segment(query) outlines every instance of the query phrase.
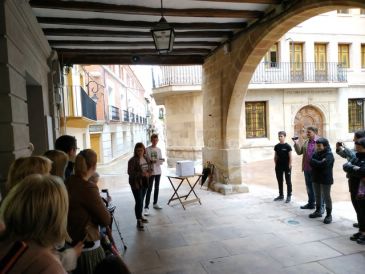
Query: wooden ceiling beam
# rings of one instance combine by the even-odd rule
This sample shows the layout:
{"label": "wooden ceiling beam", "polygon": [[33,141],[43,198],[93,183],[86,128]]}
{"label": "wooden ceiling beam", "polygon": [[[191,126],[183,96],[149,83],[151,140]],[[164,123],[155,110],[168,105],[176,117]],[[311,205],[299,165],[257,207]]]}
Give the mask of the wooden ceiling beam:
{"label": "wooden ceiling beam", "polygon": [[[102,46],[106,47],[111,46],[153,46],[155,45],[151,36],[151,41],[101,41],[79,40],[78,41],[72,40],[50,40],[48,41],[51,46],[59,46],[57,47],[64,46]],[[220,45],[220,42],[202,41],[175,41],[173,46],[196,46],[215,47]]]}
{"label": "wooden ceiling beam", "polygon": [[[92,19],[66,18],[59,17],[37,17],[38,22],[41,24],[50,24],[78,26],[99,27],[108,27],[119,28],[123,27],[125,28],[146,29],[150,30],[158,22],[142,21],[128,21],[109,19],[98,19],[100,18]],[[176,30],[186,30],[209,29],[216,29],[220,30],[223,29],[227,30],[234,29],[244,29],[248,24],[243,22],[241,23],[201,23],[170,23],[168,24]]]}
{"label": "wooden ceiling beam", "polygon": [[[124,55],[131,56],[138,55],[136,56],[143,55],[158,55],[156,49],[152,48],[143,48],[139,49],[137,48],[115,49],[80,49],[58,48],[53,48],[58,52],[65,54],[65,53],[79,55]],[[202,48],[176,48],[168,55],[186,55],[190,54],[203,55],[208,55],[211,51],[210,49]]]}
{"label": "wooden ceiling beam", "polygon": [[[161,16],[161,8],[154,8],[139,6],[109,4],[97,2],[75,1],[47,0],[32,0],[28,3],[34,8],[54,9],[84,12],[114,13],[121,14],[148,15],[157,16]],[[163,8],[163,16],[190,17],[199,17],[222,18],[238,18],[255,19],[264,15],[264,12],[252,10],[240,10],[218,9],[197,8],[181,9]]]}
{"label": "wooden ceiling beam", "polygon": [[283,1],[281,0],[194,0],[197,1],[201,1],[214,2],[231,3],[245,3],[262,4],[279,4]]}
{"label": "wooden ceiling beam", "polygon": [[[140,31],[122,31],[104,30],[76,29],[54,28],[46,28],[42,30],[46,36],[59,36],[92,37],[129,37],[142,38],[151,37],[151,32],[147,31],[144,32]],[[180,38],[224,38],[229,38],[233,36],[233,32],[229,31],[175,31],[176,36]]]}
{"label": "wooden ceiling beam", "polygon": [[62,58],[64,64],[97,64],[104,65],[113,64],[136,65],[202,65],[204,62],[204,57],[197,55],[182,55],[180,56],[170,55],[139,56],[138,60],[134,59],[130,56],[114,55],[97,55],[99,56],[91,55],[75,55],[63,54],[60,51],[59,54]]}

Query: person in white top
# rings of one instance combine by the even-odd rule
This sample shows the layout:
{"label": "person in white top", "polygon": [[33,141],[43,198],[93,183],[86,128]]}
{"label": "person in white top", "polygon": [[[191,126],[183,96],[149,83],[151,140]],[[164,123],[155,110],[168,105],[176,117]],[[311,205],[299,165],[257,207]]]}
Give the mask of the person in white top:
{"label": "person in white top", "polygon": [[149,208],[150,200],[152,189],[154,183],[154,188],[153,209],[162,209],[162,207],[158,205],[159,186],[160,182],[161,172],[161,164],[165,161],[162,157],[161,150],[156,146],[159,140],[157,134],[151,134],[151,141],[152,145],[146,148],[146,156],[153,164],[153,170],[152,174],[149,178],[149,182],[145,200],[144,211],[144,215],[147,216],[149,215]]}

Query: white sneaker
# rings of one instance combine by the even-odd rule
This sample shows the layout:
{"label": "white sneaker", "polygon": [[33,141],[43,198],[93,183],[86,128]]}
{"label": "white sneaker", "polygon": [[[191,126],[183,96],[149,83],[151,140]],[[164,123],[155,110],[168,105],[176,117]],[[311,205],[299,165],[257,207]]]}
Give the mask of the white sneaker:
{"label": "white sneaker", "polygon": [[153,204],[153,208],[156,209],[162,209],[161,205],[160,207],[157,203],[155,204]]}
{"label": "white sneaker", "polygon": [[144,215],[147,216],[149,215],[149,209],[148,208],[144,208]]}

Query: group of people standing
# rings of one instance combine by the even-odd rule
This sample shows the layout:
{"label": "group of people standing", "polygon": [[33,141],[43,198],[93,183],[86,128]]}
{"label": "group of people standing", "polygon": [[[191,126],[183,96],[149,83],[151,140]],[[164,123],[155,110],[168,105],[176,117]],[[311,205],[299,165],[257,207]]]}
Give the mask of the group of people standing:
{"label": "group of people standing", "polygon": [[[294,146],[295,152],[299,155],[303,155],[302,160],[302,170],[304,174],[305,181],[308,198],[308,203],[300,207],[302,209],[316,209],[313,213],[309,214],[309,218],[316,218],[321,217],[326,210],[326,215],[323,221],[326,225],[332,223],[332,210],[331,187],[333,183],[333,172],[334,158],[328,139],[318,136],[318,129],[310,125],[306,130],[307,139],[301,144],[298,137],[293,137]],[[360,230],[349,238],[360,244],[365,244],[365,131],[356,131],[353,138],[355,149],[349,149],[341,142],[336,142],[336,153],[342,157],[347,159],[347,163],[342,166],[347,175],[352,203],[357,215],[358,222],[353,225]],[[278,201],[284,200],[283,183],[284,177],[284,173],[287,186],[287,192],[286,203],[291,202],[292,188],[291,176],[292,162],[292,149],[290,145],[285,142],[286,134],[283,130],[278,132],[279,143],[274,147],[275,155],[274,159],[276,176],[279,189],[279,196],[273,200]]]}
{"label": "group of people standing", "polygon": [[161,175],[161,166],[164,161],[162,157],[161,150],[156,146],[159,140],[157,134],[151,134],[151,145],[146,148],[143,143],[138,143],[135,145],[133,157],[128,161],[128,168],[129,182],[135,201],[135,214],[137,221],[137,229],[143,232],[145,223],[148,223],[148,219],[144,218],[144,216],[150,216],[149,207],[153,185],[154,185],[153,208],[159,210],[163,208],[158,203],[159,187]]}
{"label": "group of people standing", "polygon": [[[64,273],[69,272],[87,274],[105,273],[105,263],[106,255],[100,241],[102,236],[100,232],[100,227],[110,227],[112,220],[111,215],[101,197],[97,185],[91,179],[95,177],[97,161],[97,154],[92,149],[84,149],[77,154],[77,144],[74,136],[64,135],[56,139],[55,150],[47,151],[41,156],[20,157],[14,161],[10,168],[7,181],[2,196],[0,211],[1,226],[0,233],[0,258],[2,258],[1,273]],[[131,273],[119,257],[112,262],[119,269],[119,273]]]}

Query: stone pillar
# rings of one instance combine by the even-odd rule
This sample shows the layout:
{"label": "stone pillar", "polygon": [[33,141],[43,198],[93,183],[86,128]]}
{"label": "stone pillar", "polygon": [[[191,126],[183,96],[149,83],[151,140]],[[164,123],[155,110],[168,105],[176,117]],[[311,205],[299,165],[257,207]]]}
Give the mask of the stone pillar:
{"label": "stone pillar", "polygon": [[0,93],[0,132],[2,132],[0,146],[0,174],[5,181],[8,169],[12,161],[18,156],[26,154],[29,141],[29,133],[27,129],[28,118],[26,102],[26,83],[24,78],[23,56],[10,38],[13,33],[9,33],[9,15],[7,7],[7,2],[1,1],[0,4],[0,80],[1,84]]}

